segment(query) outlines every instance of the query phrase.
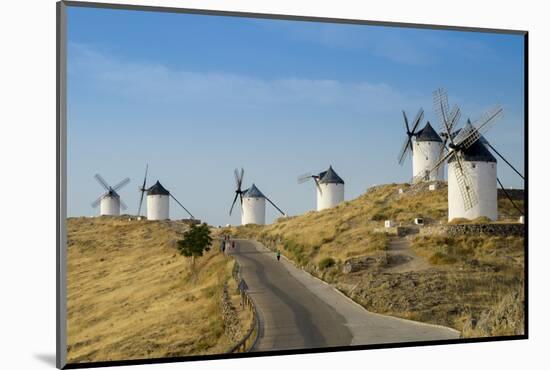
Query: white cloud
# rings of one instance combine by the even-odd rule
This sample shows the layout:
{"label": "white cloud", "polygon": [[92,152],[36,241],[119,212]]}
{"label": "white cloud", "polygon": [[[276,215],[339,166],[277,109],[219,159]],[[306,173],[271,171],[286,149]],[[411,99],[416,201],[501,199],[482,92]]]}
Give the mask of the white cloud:
{"label": "white cloud", "polygon": [[423,102],[429,101],[429,96],[406,96],[401,92],[384,83],[371,83],[366,81],[344,82],[336,80],[306,79],[291,76],[275,79],[261,79],[240,75],[212,72],[201,72],[173,69],[160,64],[128,62],[100,53],[80,44],[70,43],[69,71],[74,78],[84,78],[103,92],[138,101],[173,103],[184,102],[188,104],[214,104],[221,108],[229,106],[236,107],[279,107],[283,106],[302,107],[346,108],[356,110],[368,110],[372,112],[394,111],[396,106],[414,109]]}

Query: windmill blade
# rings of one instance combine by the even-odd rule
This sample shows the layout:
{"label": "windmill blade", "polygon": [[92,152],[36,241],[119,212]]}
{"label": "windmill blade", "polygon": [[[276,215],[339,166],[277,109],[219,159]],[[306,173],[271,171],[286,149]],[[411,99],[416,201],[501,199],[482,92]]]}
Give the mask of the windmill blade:
{"label": "windmill blade", "polygon": [[405,124],[405,126],[407,134],[411,132],[410,129],[407,117],[405,111],[403,110],[402,112]]}
{"label": "windmill blade", "polygon": [[424,116],[424,112],[422,108],[420,108],[413,122],[413,128],[411,132],[411,134],[415,134],[418,127]]}
{"label": "windmill blade", "polygon": [[137,215],[140,216],[141,214],[141,209],[143,201],[145,191],[143,188],[141,191],[141,195],[139,204],[138,211]]}
{"label": "windmill blade", "polygon": [[496,154],[514,171],[524,180],[525,180],[524,176],[502,155],[488,142],[485,144],[491,149],[492,149],[495,154]]}
{"label": "windmill blade", "polygon": [[119,198],[120,209],[121,208],[123,210],[127,210],[128,208],[125,202],[123,201],[121,201],[123,200]]}
{"label": "windmill blade", "polygon": [[92,207],[95,208],[99,205],[104,196],[105,196],[109,193],[108,191],[104,193],[100,196],[93,202],[91,204]]}
{"label": "windmill blade", "polygon": [[234,175],[237,188],[238,189],[240,189],[241,181],[239,176],[239,172],[237,168],[235,168],[234,171]]}
{"label": "windmill blade", "polygon": [[448,153],[443,156],[441,156],[437,163],[429,170],[429,174],[430,174],[435,171],[436,171],[449,159],[453,156],[456,156],[456,152],[453,150],[449,150]]}
{"label": "windmill blade", "polygon": [[433,92],[433,97],[434,109],[439,119],[440,126],[443,132],[449,131],[448,122],[449,113],[449,108],[447,92],[444,88],[439,88]]}
{"label": "windmill blade", "polygon": [[284,216],[286,216],[286,213],[285,213],[277,206],[267,197],[264,194],[265,199],[270,203]]}
{"label": "windmill blade", "polygon": [[314,181],[317,188],[320,194],[322,194],[322,190],[320,186],[319,181],[317,178],[314,178]]}
{"label": "windmill blade", "polygon": [[443,155],[444,156],[446,150],[448,153],[449,149],[447,147],[447,143],[448,139],[446,136],[443,140],[443,142],[440,150],[439,157],[440,159]]}
{"label": "windmill blade", "polygon": [[434,91],[433,94],[434,109],[436,114],[439,119],[439,126],[441,131],[446,133],[449,137],[449,141],[453,144],[452,131],[452,127],[450,126],[449,115],[449,99],[447,95],[447,90],[441,88]]}
{"label": "windmill blade", "polygon": [[113,185],[112,190],[116,191],[119,190],[130,182],[130,178],[127,177],[114,186]]}
{"label": "windmill blade", "polygon": [[194,219],[195,217],[180,203],[172,194],[171,192],[170,194],[170,198],[171,196],[178,205],[179,205],[190,215],[191,219]]}
{"label": "windmill blade", "polygon": [[502,117],[503,113],[503,107],[498,106],[483,114],[481,118],[477,121],[475,126],[473,128],[465,130],[464,129],[459,132],[455,141],[455,144],[460,146],[464,149],[466,149],[476,142],[481,136],[483,134]]}
{"label": "windmill blade", "polygon": [[478,202],[478,198],[474,188],[472,180],[470,174],[466,169],[459,155],[455,155],[456,161],[453,165],[453,169],[457,182],[458,187],[462,197],[464,205],[464,209],[467,211],[475,206]]}
{"label": "windmill blade", "polygon": [[143,191],[146,187],[146,182],[148,171],[148,164],[146,164],[146,168],[143,182],[142,189]]}
{"label": "windmill blade", "polygon": [[455,104],[449,114],[449,130],[452,134],[454,128],[459,121],[461,116],[461,112],[459,107]]}
{"label": "windmill blade", "polygon": [[407,136],[403,144],[398,156],[398,163],[402,166],[404,162],[408,154],[408,153],[412,151],[412,147],[411,136],[407,135]]}
{"label": "windmill blade", "polygon": [[310,173],[305,173],[305,174],[298,176],[297,180],[298,184],[300,184],[304,183],[308,181],[312,178],[312,174]]}
{"label": "windmill blade", "polygon": [[236,193],[232,203],[229,213],[230,216],[232,213],[232,211],[239,195],[239,194],[237,191]]}
{"label": "windmill blade", "polygon": [[103,179],[101,175],[97,173],[97,174],[94,175],[94,177],[98,182],[99,183],[104,187],[107,192],[108,190],[109,192],[110,188],[107,182]]}
{"label": "windmill blade", "polygon": [[242,186],[242,182],[244,177],[244,170],[242,167],[240,173],[239,171],[236,167],[236,169],[234,169],[234,175],[236,183],[236,188],[239,192]]}
{"label": "windmill blade", "polygon": [[139,205],[138,210],[138,216],[142,215],[141,214],[141,210],[144,196],[144,194],[146,190],[146,182],[148,171],[148,164],[146,164],[146,168],[143,183],[141,189],[140,188],[141,193]]}

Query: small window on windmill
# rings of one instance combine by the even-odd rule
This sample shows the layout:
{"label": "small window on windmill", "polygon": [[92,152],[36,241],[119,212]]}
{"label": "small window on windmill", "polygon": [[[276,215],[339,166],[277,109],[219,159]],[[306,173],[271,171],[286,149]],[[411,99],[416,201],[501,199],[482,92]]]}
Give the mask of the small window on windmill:
{"label": "small window on windmill", "polygon": [[476,164],[474,163],[470,164],[472,165],[472,168],[476,168]]}
{"label": "small window on windmill", "polygon": [[424,221],[423,218],[416,218],[415,217],[414,222],[416,225],[420,225],[420,226],[424,225]]}

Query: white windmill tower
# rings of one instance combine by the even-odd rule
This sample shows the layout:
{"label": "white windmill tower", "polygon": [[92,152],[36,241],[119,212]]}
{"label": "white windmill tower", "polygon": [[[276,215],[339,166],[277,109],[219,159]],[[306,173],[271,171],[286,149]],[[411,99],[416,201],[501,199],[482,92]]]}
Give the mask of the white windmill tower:
{"label": "white windmill tower", "polygon": [[[415,182],[432,181],[444,181],[444,167],[440,167],[436,170],[431,172],[430,171],[438,161],[443,153],[445,144],[441,137],[433,128],[428,121],[422,130],[416,131],[423,118],[424,114],[423,109],[420,109],[413,122],[412,130],[411,131],[405,111],[402,111],[405,124],[406,134],[407,136],[398,157],[398,163],[402,166],[408,154],[412,152],[412,160],[413,178]],[[457,121],[460,116],[460,111],[456,105],[451,113],[453,121]]]}
{"label": "white windmill tower", "polygon": [[144,194],[147,193],[147,220],[165,220],[169,219],[169,199],[171,198],[189,214],[192,220],[194,217],[171,193],[158,181],[152,186],[148,188],[146,186],[146,181],[148,169],[147,165],[142,187],[140,188],[141,196],[138,211],[138,216],[141,216],[141,210]]}
{"label": "white windmill tower", "polygon": [[319,211],[337,206],[340,203],[344,201],[344,186],[345,184],[342,178],[333,170],[332,166],[329,166],[329,169],[316,175],[312,175],[309,173],[298,177],[298,183],[303,183],[307,181],[311,178],[314,180],[316,186],[317,204],[317,211]]}
{"label": "white windmill tower", "polygon": [[93,208],[96,208],[99,204],[100,208],[100,215],[112,216],[116,216],[120,215],[120,209],[126,210],[128,208],[125,204],[121,199],[117,191],[130,182],[130,178],[126,178],[114,186],[113,187],[109,186],[107,182],[103,178],[100,174],[95,174],[94,177],[98,182],[106,191],[100,196],[91,204]]}
{"label": "white windmill tower", "polygon": [[434,91],[434,103],[444,129],[446,133],[445,142],[450,144],[444,149],[448,152],[442,156],[430,172],[436,171],[447,162],[448,166],[448,221],[456,218],[475,219],[481,217],[486,217],[495,221],[498,217],[497,202],[497,165],[495,157],[491,154],[484,143],[486,141],[481,135],[502,116],[503,109],[498,106],[485,114],[477,121],[476,125],[467,124],[457,133],[453,133],[455,121],[451,121],[451,115],[448,111],[447,93],[442,89]]}
{"label": "white windmill tower", "polygon": [[287,215],[267,197],[258,189],[254,183],[249,189],[242,190],[242,185],[244,174],[244,169],[241,168],[240,174],[236,168],[234,172],[236,183],[235,197],[234,198],[229,213],[230,216],[238,197],[240,198],[241,208],[241,225],[252,224],[256,224],[261,225],[265,224],[265,218],[266,200],[285,217]]}

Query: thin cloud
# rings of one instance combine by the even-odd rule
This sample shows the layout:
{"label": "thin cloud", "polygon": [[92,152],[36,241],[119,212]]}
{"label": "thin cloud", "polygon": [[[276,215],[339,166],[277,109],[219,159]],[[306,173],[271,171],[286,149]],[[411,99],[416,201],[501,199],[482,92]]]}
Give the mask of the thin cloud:
{"label": "thin cloud", "polygon": [[323,109],[335,108],[377,112],[395,110],[395,106],[411,107],[413,109],[429,99],[429,96],[407,96],[390,85],[382,83],[372,83],[367,81],[349,82],[327,79],[305,79],[291,76],[277,79],[259,79],[242,75],[213,72],[201,72],[170,68],[161,64],[129,62],[101,53],[81,44],[70,43],[69,48],[69,73],[74,77],[85,79],[94,87],[106,93],[132,100],[151,103],[172,104],[184,101],[187,105],[196,104],[215,105],[221,109],[225,107],[248,107],[279,108],[285,106],[310,108],[316,106]]}

